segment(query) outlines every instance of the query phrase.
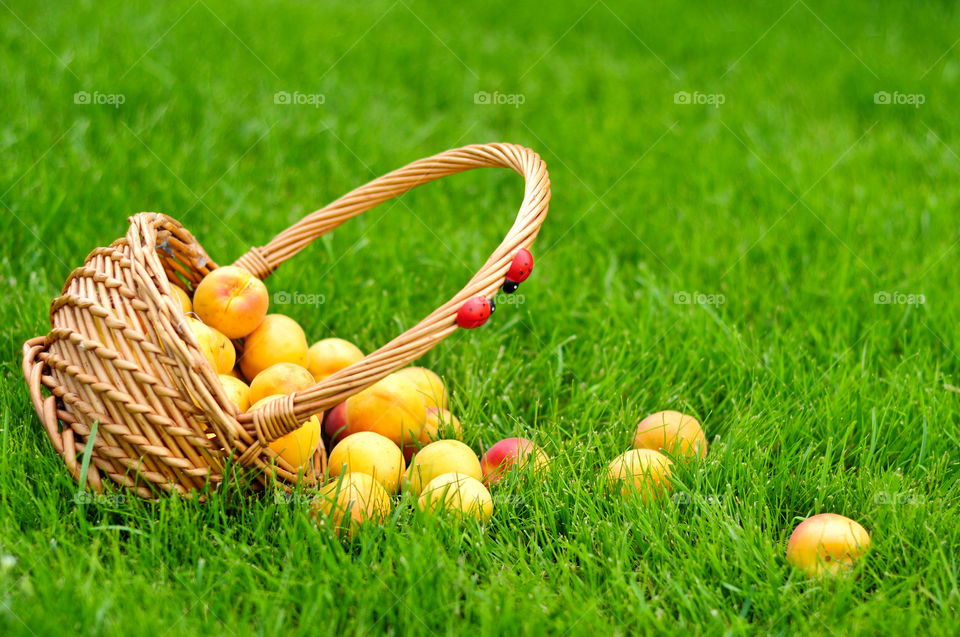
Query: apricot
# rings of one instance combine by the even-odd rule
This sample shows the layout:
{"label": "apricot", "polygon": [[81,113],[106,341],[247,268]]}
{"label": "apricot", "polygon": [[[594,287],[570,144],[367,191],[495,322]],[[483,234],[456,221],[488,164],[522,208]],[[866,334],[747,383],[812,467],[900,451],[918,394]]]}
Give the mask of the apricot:
{"label": "apricot", "polygon": [[198,285],[194,293],[193,302],[194,310],[203,322],[221,332],[231,339],[245,337],[257,327],[266,315],[269,302],[267,289],[263,282],[244,269],[233,266],[226,266],[217,269],[207,275]]}
{"label": "apricot", "polygon": [[426,409],[415,385],[403,376],[391,374],[364,390],[347,399],[344,404],[343,413],[343,430],[346,435],[363,431],[372,431],[387,437],[400,447],[413,444],[418,440],[426,418]]}
{"label": "apricot", "polygon": [[247,378],[253,379],[262,371],[278,363],[287,362],[306,368],[308,347],[304,331],[296,321],[286,316],[278,314],[268,314],[259,325],[244,341],[244,350],[240,360],[240,366],[243,373]]}
{"label": "apricot", "polygon": [[335,445],[348,435],[346,420],[346,402],[337,405],[330,409],[325,415],[323,422],[323,432],[329,441],[331,445]]}
{"label": "apricot", "polygon": [[446,409],[448,405],[448,400],[447,391],[444,384],[437,374],[430,370],[422,367],[408,367],[397,372],[397,375],[405,377],[415,384],[427,407],[435,407]]}
{"label": "apricot", "polygon": [[634,449],[621,454],[610,463],[607,476],[608,486],[613,490],[617,490],[623,495],[628,495],[639,492],[645,503],[649,498],[660,499],[669,489],[670,467],[672,463],[668,458],[658,451],[647,449]]}
{"label": "apricot", "polygon": [[223,334],[214,328],[207,326],[214,338],[214,353],[216,360],[216,369],[219,374],[227,374],[234,369],[236,362],[236,350],[232,342]]}
{"label": "apricot", "polygon": [[637,449],[651,449],[665,452],[673,456],[684,459],[703,458],[707,452],[707,440],[701,425],[694,417],[675,411],[668,410],[649,415],[639,422],[632,446]]}
{"label": "apricot", "polygon": [[307,465],[314,454],[320,442],[321,422],[317,415],[313,415],[298,429],[270,443],[269,448],[286,461],[295,469],[300,469]]}
{"label": "apricot", "polygon": [[473,517],[482,523],[489,521],[493,512],[493,500],[487,488],[474,477],[456,472],[451,472],[439,475],[426,484],[418,500],[418,507],[422,510],[432,513],[439,511],[448,511],[461,518]]}
{"label": "apricot", "polygon": [[241,380],[229,375],[224,374],[220,374],[219,378],[229,399],[235,404],[240,412],[244,412],[248,410],[251,404],[250,395],[250,388]]}
{"label": "apricot", "polygon": [[252,403],[250,407],[246,412],[252,412],[275,400],[284,396],[283,394],[276,394],[272,395],[266,396]]}
{"label": "apricot", "polygon": [[406,467],[402,453],[397,445],[387,438],[374,432],[359,432],[346,437],[333,448],[328,461],[330,477],[336,477],[344,473],[358,472],[368,474],[378,481],[388,493],[395,493]]}
{"label": "apricot", "polygon": [[462,439],[463,433],[461,423],[455,416],[445,409],[434,407],[428,407],[423,427],[417,441],[416,445],[409,445],[404,447],[403,451],[405,459],[409,462],[417,449],[441,439]]}
{"label": "apricot", "polygon": [[870,547],[871,541],[868,532],[857,522],[844,516],[832,513],[822,513],[811,517],[800,523],[793,532],[788,542],[786,556],[789,563],[810,577],[841,574],[850,571],[856,562],[861,559]]}
{"label": "apricot", "polygon": [[[313,456],[320,442],[322,412],[312,416],[301,425],[301,427],[269,443],[268,447],[297,470],[303,468]],[[256,402],[247,411],[252,412],[277,399],[283,395],[272,395],[263,398]]]}
{"label": "apricot", "polygon": [[308,361],[307,368],[317,382],[362,359],[365,355],[357,346],[345,340],[337,338],[326,338],[315,343],[308,349]]}
{"label": "apricot", "polygon": [[482,471],[479,460],[471,448],[462,442],[455,440],[440,440],[427,445],[416,454],[413,458],[405,478],[405,488],[418,495],[422,492],[423,486],[437,476],[447,473],[455,472],[470,476],[478,480],[482,479]]}
{"label": "apricot", "polygon": [[170,286],[172,294],[178,301],[185,315],[193,312],[192,302],[189,295],[181,288],[171,282]]}
{"label": "apricot", "polygon": [[548,468],[550,459],[544,450],[531,441],[524,438],[514,437],[500,440],[489,448],[484,454],[481,460],[481,466],[484,484],[491,485],[497,482],[509,471],[514,468],[524,469],[528,468],[536,472],[543,472]]}
{"label": "apricot", "polygon": [[426,411],[426,418],[418,440],[421,445],[426,445],[437,440],[444,439],[460,439],[463,434],[462,426],[458,418],[444,408],[428,407]]}
{"label": "apricot", "polygon": [[367,474],[359,472],[350,472],[320,490],[318,497],[311,506],[312,513],[316,518],[322,517],[331,524],[338,534],[352,536],[365,522],[374,522],[382,524],[390,512],[391,506],[388,494],[374,478]]}
{"label": "apricot", "polygon": [[286,395],[315,385],[312,375],[304,368],[292,363],[277,363],[259,373],[250,384],[250,402],[256,402],[265,397],[273,395]]}
{"label": "apricot", "polygon": [[220,359],[218,352],[220,344],[219,339],[210,328],[199,320],[188,315],[185,319],[185,326],[192,332],[198,343],[200,351],[215,372],[219,373]]}

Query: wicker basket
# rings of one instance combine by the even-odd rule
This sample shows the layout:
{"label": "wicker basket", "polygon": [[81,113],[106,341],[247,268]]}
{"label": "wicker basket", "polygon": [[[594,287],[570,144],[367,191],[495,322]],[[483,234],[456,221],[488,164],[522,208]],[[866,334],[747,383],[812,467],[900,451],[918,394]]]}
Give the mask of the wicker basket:
{"label": "wicker basket", "polygon": [[456,311],[468,298],[493,295],[503,282],[514,254],[534,241],[548,208],[551,188],[545,164],[535,152],[514,144],[471,145],[422,159],[364,185],[301,220],[262,247],[252,249],[235,263],[263,279],[316,238],[356,215],[433,179],[480,167],[511,167],[527,182],[520,210],[506,237],[466,286],[415,326],[360,361],[309,388],[273,402],[252,414],[237,412],[185,323],[182,309],[170,289],[174,284],[190,291],[217,266],[189,232],[172,218],[154,212],[133,215],[127,235],[90,253],[83,266],[72,272],[51,308],[51,332],[24,343],[23,368],[33,404],[52,443],[76,480],[82,480],[80,459],[90,441],[92,426],[97,425],[86,481],[93,490],[102,491],[106,479],[130,489],[143,498],[153,498],[164,491],[185,494],[222,482],[229,466],[251,469],[255,485],[316,483],[325,470],[326,453],[321,444],[309,465],[299,472],[266,446],[299,426],[307,417],[332,407],[421,356],[456,330]]}

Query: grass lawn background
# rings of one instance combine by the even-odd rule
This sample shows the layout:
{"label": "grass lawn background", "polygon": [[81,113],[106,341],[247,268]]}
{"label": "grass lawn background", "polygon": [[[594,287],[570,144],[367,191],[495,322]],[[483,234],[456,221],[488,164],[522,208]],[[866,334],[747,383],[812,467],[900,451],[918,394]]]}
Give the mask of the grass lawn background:
{"label": "grass lawn background", "polygon": [[[0,383],[0,634],[178,634],[475,633],[794,632],[826,634],[955,630],[960,594],[958,487],[958,239],[960,13],[948,3],[658,3],[490,3],[449,6],[404,0],[368,3],[82,2],[65,5],[7,0],[0,1],[0,267],[3,373]],[[557,459],[548,480],[498,490],[494,519],[486,529],[422,517],[403,499],[384,529],[368,529],[350,546],[312,525],[304,507],[227,491],[205,505],[172,498],[77,506],[74,487],[32,410],[20,369],[21,342],[48,330],[49,302],[89,251],[124,234],[128,215],[150,209],[180,218],[219,263],[228,263],[314,209],[381,173],[450,147],[491,140],[527,144],[545,157],[553,184],[552,208],[534,249],[537,271],[520,289],[522,304],[501,306],[485,328],[455,334],[420,361],[446,377],[468,441],[477,450],[513,433],[537,439]],[[273,306],[302,322],[312,340],[336,334],[370,351],[412,325],[465,283],[507,230],[522,197],[522,181],[509,171],[484,169],[433,183],[354,219],[305,251],[268,281],[270,291],[322,295],[324,303]],[[604,497],[601,477],[608,461],[628,447],[637,417],[669,407],[698,415],[712,444],[706,461],[678,471],[679,501],[646,506]],[[799,519],[825,510],[849,515],[870,530],[875,547],[855,578],[807,582],[783,560],[786,540]],[[323,105],[274,103],[277,91],[325,96]],[[923,96],[923,105],[875,103],[878,91]],[[123,105],[74,103],[80,92],[123,96]],[[522,97],[523,105],[474,103],[479,91]],[[723,105],[675,103],[676,92],[722,97]]]}

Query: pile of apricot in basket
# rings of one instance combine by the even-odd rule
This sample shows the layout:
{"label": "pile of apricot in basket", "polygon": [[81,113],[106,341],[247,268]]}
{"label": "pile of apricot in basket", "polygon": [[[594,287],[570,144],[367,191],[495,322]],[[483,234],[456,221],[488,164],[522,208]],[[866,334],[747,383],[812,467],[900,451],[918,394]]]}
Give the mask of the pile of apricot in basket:
{"label": "pile of apricot in basket", "polygon": [[[268,444],[272,450],[297,469],[309,462],[324,436],[333,447],[328,460],[328,473],[312,507],[319,523],[330,524],[339,532],[352,533],[361,522],[382,522],[391,511],[391,495],[411,491],[423,511],[488,521],[493,514],[493,501],[489,488],[511,467],[547,468],[549,457],[536,444],[521,438],[508,438],[492,446],[481,459],[462,439],[462,426],[449,410],[448,391],[438,375],[423,367],[409,367],[389,375],[326,412],[313,415],[296,430]],[[228,396],[241,412],[253,411],[278,398],[308,388],[365,356],[355,344],[332,336],[308,345],[306,333],[293,318],[269,311],[269,296],[265,284],[247,271],[230,265],[213,271],[198,284],[192,298],[179,287],[171,286],[187,317],[187,324],[209,364],[217,371]],[[243,339],[242,355],[238,357],[233,339]]]}

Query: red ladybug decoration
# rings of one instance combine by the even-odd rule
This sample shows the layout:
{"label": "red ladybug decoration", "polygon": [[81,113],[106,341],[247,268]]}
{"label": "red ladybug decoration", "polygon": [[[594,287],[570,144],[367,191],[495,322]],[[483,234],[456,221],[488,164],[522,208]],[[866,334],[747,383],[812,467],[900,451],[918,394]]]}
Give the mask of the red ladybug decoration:
{"label": "red ladybug decoration", "polygon": [[532,272],[533,266],[533,257],[529,250],[521,248],[514,257],[502,288],[505,293],[512,293],[516,291],[520,283],[526,280]]}
{"label": "red ladybug decoration", "polygon": [[456,318],[456,322],[459,327],[469,329],[476,328],[484,324],[495,309],[494,303],[489,299],[483,296],[479,296],[468,300],[459,308]]}

